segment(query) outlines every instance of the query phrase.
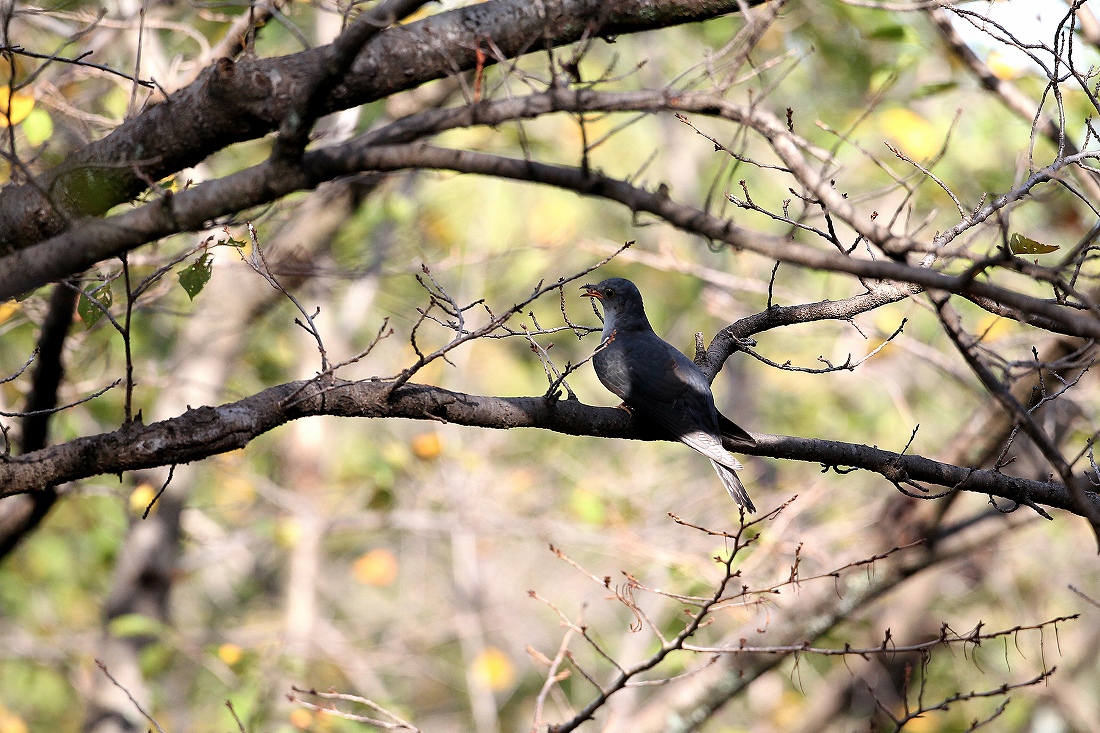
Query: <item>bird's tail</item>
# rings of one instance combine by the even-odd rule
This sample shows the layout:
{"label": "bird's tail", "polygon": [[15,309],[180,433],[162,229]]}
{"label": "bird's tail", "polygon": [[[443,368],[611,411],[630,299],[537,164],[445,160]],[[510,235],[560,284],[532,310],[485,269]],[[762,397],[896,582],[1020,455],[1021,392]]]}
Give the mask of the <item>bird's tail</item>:
{"label": "bird's tail", "polygon": [[711,460],[712,465],[720,478],[731,497],[736,501],[738,505],[745,507],[748,512],[753,513],[757,511],[751,500],[746,490],[734,471],[724,466],[713,460]]}

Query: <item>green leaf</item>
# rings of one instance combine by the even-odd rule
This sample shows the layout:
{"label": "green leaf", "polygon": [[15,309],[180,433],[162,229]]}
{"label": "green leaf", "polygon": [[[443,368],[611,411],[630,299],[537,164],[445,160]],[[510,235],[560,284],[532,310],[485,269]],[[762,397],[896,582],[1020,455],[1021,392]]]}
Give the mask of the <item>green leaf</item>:
{"label": "green leaf", "polygon": [[180,284],[192,300],[200,293],[211,277],[213,256],[209,252],[205,252],[178,274]]}
{"label": "green leaf", "polygon": [[175,647],[169,644],[161,642],[144,645],[139,653],[139,663],[142,674],[146,679],[159,677],[165,674],[175,659],[177,653]]}
{"label": "green leaf", "polygon": [[584,523],[595,525],[602,525],[606,518],[606,512],[604,504],[600,496],[589,490],[578,487],[573,490],[569,501],[570,507],[576,516]]}
{"label": "green leaf", "polygon": [[[103,309],[110,307],[113,301],[113,297],[109,282],[90,293],[82,292],[77,307],[78,314],[85,325],[85,329],[90,329],[104,314]],[[102,308],[95,304],[100,304]]]}
{"label": "green leaf", "polygon": [[51,138],[54,130],[53,122],[48,112],[39,106],[30,112],[22,124],[24,134],[31,145],[37,147]]}
{"label": "green leaf", "polygon": [[899,73],[897,68],[891,66],[878,69],[870,76],[868,83],[868,90],[876,94],[880,94],[885,91],[893,87],[899,79]]}
{"label": "green leaf", "polygon": [[165,624],[156,618],[136,613],[119,615],[108,623],[108,631],[112,636],[125,638],[146,636],[157,637],[161,636],[165,630]]}
{"label": "green leaf", "polygon": [[871,40],[877,40],[893,42],[920,43],[919,37],[913,29],[906,25],[894,24],[888,24],[875,29],[869,33],[866,37]]}
{"label": "green leaf", "polygon": [[384,200],[383,205],[383,213],[390,219],[397,224],[402,225],[406,225],[413,221],[416,215],[418,210],[416,205],[412,198],[398,193],[393,193]]}
{"label": "green leaf", "polygon": [[922,99],[934,96],[954,89],[958,87],[957,81],[943,81],[923,85],[913,92],[913,99]]}
{"label": "green leaf", "polygon": [[1013,233],[1009,239],[1009,248],[1013,255],[1029,255],[1050,253],[1060,249],[1060,245],[1052,245],[1044,244],[1023,236],[1017,233]]}

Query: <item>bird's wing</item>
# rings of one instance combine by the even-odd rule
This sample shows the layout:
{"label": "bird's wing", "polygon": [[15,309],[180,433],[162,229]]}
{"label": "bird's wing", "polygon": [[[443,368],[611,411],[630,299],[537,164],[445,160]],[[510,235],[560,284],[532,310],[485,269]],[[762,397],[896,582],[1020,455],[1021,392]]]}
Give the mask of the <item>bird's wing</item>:
{"label": "bird's wing", "polygon": [[[662,341],[668,352],[667,368],[662,371],[664,379],[647,381],[648,388],[642,391],[654,402],[650,405],[663,413],[655,418],[668,428],[674,430],[678,427],[676,415],[684,416],[688,410],[693,415],[713,414],[715,422],[704,420],[705,427],[715,426],[714,435],[728,438],[736,445],[752,447],[757,445],[755,438],[716,409],[709,383],[694,362],[670,345]],[[661,408],[667,405],[672,413]]]}
{"label": "bird's wing", "polygon": [[594,357],[597,374],[604,385],[644,417],[658,424],[678,439],[712,459],[732,468],[740,468],[740,464],[722,447],[720,435],[724,426],[732,426],[731,437],[742,443],[754,444],[752,437],[718,413],[714,405],[709,383],[695,364],[683,354],[653,333],[629,335],[611,340]]}
{"label": "bird's wing", "polygon": [[655,335],[633,333],[625,337],[610,340],[594,357],[597,374],[604,385],[645,418],[659,425],[679,440],[710,459],[728,492],[738,503],[751,511],[756,511],[742,484],[733,472],[743,468],[742,464],[722,446],[720,430],[721,426],[732,426],[733,437],[744,443],[755,443],[751,436],[718,413],[715,407],[709,383],[695,364],[672,346]]}
{"label": "bird's wing", "polygon": [[657,423],[681,440],[705,453],[712,452],[711,443],[721,450],[718,412],[714,406],[709,384],[697,366],[672,346],[650,333],[645,337],[637,336],[609,348],[608,369],[601,376],[607,386],[645,417]]}

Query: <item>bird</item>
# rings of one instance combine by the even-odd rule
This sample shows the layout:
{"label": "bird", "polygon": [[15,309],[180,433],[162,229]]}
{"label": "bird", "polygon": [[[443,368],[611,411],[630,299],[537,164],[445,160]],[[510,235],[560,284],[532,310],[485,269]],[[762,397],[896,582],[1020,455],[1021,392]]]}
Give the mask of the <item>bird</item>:
{"label": "bird", "polygon": [[735,472],[743,469],[742,464],[722,446],[722,435],[739,445],[756,446],[756,439],[717,410],[708,380],[693,361],[655,333],[646,315],[641,294],[633,282],[623,278],[608,278],[595,285],[585,284],[583,296],[596,299],[602,304],[604,313],[601,343],[592,358],[596,374],[604,386],[621,399],[630,411],[657,425],[670,435],[708,458],[731,497],[749,512],[755,512],[756,508]]}

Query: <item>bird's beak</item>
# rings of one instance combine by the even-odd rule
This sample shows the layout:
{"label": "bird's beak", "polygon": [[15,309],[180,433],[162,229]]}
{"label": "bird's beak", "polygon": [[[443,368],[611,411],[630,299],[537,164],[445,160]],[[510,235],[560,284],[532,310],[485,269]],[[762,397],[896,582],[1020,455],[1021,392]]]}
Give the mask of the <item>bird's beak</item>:
{"label": "bird's beak", "polygon": [[591,297],[599,299],[602,299],[603,297],[600,292],[596,289],[596,286],[589,284],[585,284],[580,287],[586,291],[582,293],[582,297]]}

